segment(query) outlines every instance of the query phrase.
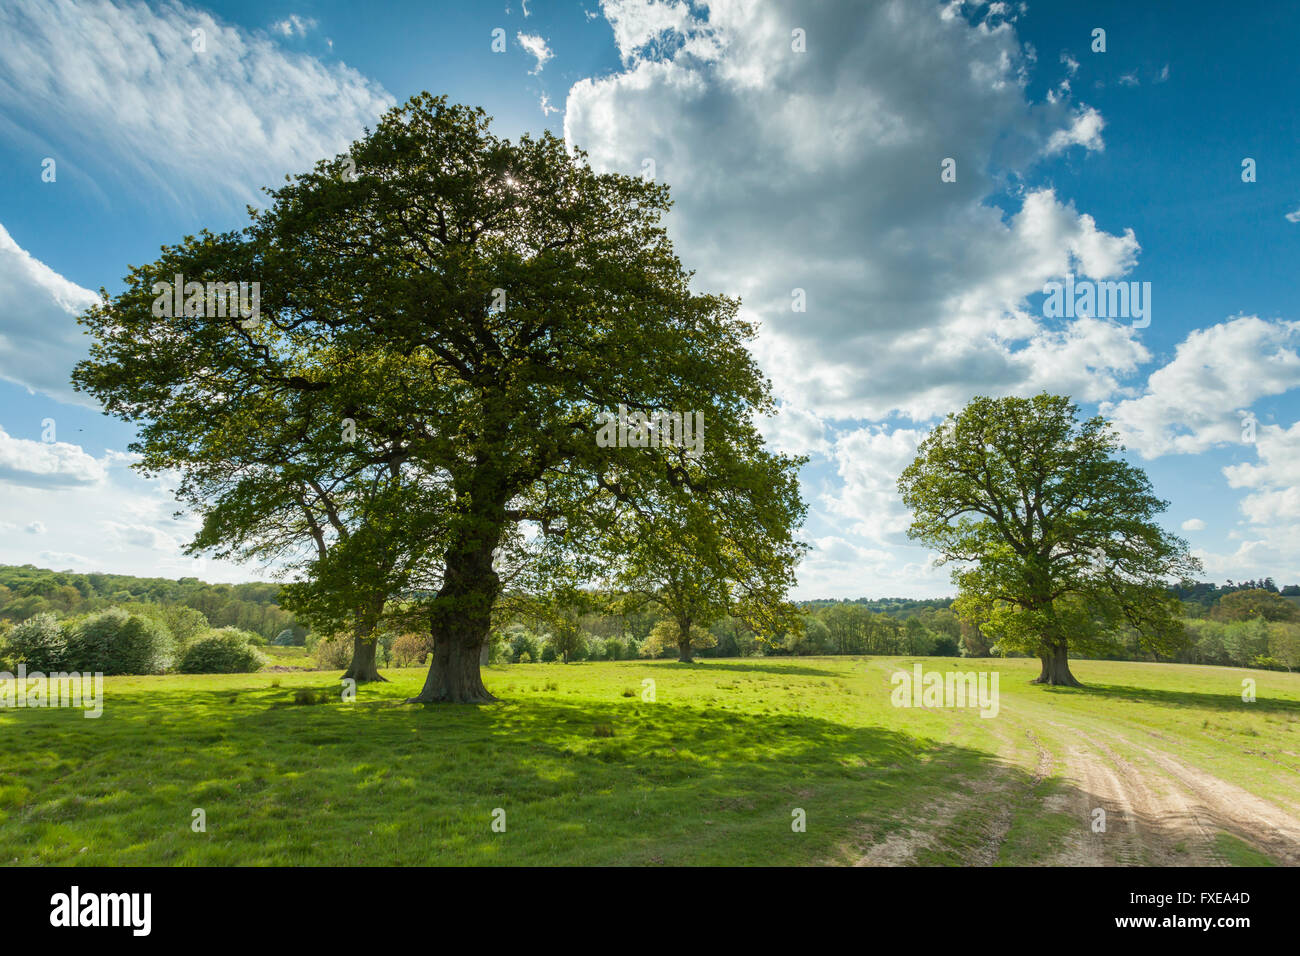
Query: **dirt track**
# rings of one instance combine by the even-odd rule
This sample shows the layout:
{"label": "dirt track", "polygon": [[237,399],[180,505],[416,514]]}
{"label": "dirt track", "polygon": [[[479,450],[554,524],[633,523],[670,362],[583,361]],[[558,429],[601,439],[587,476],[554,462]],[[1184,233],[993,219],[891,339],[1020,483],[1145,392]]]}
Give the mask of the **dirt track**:
{"label": "dirt track", "polygon": [[[1010,823],[1009,801],[1020,798],[1021,812],[1062,814],[1075,820],[1060,849],[1042,862],[1049,865],[1082,866],[1228,865],[1219,845],[1220,833],[1232,836],[1281,865],[1300,865],[1300,811],[1280,806],[1191,764],[1176,754],[1132,732],[1117,733],[1112,727],[1091,725],[1049,704],[1016,707],[995,731],[1000,759],[983,780],[909,814],[908,828],[864,849],[857,866],[910,865],[964,814],[967,828],[972,817],[988,821],[980,830],[979,846],[962,861],[973,866],[996,862]],[[1059,785],[1039,795],[1037,784],[1055,770]],[[1031,776],[1031,786],[1011,782],[1013,765]],[[1097,808],[1105,811],[1105,830],[1098,832],[1093,824]]]}

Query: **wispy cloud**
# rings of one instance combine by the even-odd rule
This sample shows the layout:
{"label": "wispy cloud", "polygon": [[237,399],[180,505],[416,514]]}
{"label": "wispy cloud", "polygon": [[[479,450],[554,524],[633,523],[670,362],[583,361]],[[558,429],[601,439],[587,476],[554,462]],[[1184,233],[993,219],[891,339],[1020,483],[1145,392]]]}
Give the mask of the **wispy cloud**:
{"label": "wispy cloud", "polygon": [[285,19],[273,24],[273,30],[287,37],[304,36],[318,25],[314,18],[302,18],[294,13]]}
{"label": "wispy cloud", "polygon": [[0,301],[5,302],[0,317],[0,379],[11,381],[69,403],[88,404],[87,400],[72,389],[69,378],[72,367],[85,353],[85,340],[74,317],[96,301],[96,294],[63,277],[20,247],[0,223]]}
{"label": "wispy cloud", "polygon": [[[193,195],[217,195],[240,203],[261,201],[260,187],[345,150],[394,100],[381,86],[344,64],[327,65],[309,55],[284,49],[268,32],[251,32],[222,23],[207,12],[175,2],[156,7],[140,2],[111,3],[106,0],[13,0],[0,5],[0,113],[18,133],[50,144],[57,159],[75,160],[95,173],[110,168],[129,185],[179,201]],[[309,21],[288,19],[289,30],[305,29]]]}
{"label": "wispy cloud", "polygon": [[548,47],[545,39],[540,36],[518,32],[517,41],[524,50],[536,60],[536,66],[528,72],[532,74],[540,73],[547,62],[553,58],[553,54]]}

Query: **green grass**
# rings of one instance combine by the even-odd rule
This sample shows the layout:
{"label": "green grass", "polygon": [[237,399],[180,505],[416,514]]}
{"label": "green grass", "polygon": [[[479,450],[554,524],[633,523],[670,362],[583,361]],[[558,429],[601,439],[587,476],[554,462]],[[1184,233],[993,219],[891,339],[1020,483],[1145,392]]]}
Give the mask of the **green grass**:
{"label": "green grass", "polygon": [[1227,833],[1218,833],[1216,837],[1216,843],[1219,851],[1233,866],[1274,866],[1273,861],[1267,856],[1259,852],[1239,839]]}
{"label": "green grass", "polygon": [[270,666],[285,666],[311,670],[315,670],[318,666],[315,660],[303,647],[295,646],[278,646],[270,645],[258,648],[270,659]]}
{"label": "green grass", "polygon": [[[11,743],[0,752],[0,862],[12,864],[321,864],[804,864],[854,861],[871,846],[925,825],[920,810],[955,793],[988,792],[938,823],[915,863],[1042,863],[1078,822],[1046,798],[1061,788],[1056,769],[1042,777],[1030,730],[1049,746],[1064,732],[1045,723],[1059,716],[1100,728],[1167,735],[1187,760],[1264,796],[1294,800],[1300,675],[1111,662],[1075,662],[1076,674],[1093,688],[1071,692],[1028,686],[1029,661],[959,661],[961,669],[996,668],[1001,674],[1002,713],[989,721],[974,712],[891,707],[889,673],[914,659],[801,658],[734,661],[516,665],[486,669],[485,682],[502,702],[484,707],[407,705],[423,680],[424,668],[386,670],[391,683],[362,686],[354,703],[294,704],[301,689],[336,691],[334,673],[304,671],[239,675],[107,678],[103,717],[88,720],[75,710],[0,710],[0,733]],[[1242,675],[1258,680],[1258,703],[1240,702]],[[794,809],[806,811],[807,832],[791,832]],[[641,700],[643,678],[656,681],[657,701]],[[190,829],[195,807],[206,812],[206,833]],[[491,829],[496,809],[505,810],[506,832]],[[927,659],[926,668],[951,668],[952,659]],[[1230,862],[1249,862],[1244,843]],[[1000,832],[992,851],[981,836]]]}

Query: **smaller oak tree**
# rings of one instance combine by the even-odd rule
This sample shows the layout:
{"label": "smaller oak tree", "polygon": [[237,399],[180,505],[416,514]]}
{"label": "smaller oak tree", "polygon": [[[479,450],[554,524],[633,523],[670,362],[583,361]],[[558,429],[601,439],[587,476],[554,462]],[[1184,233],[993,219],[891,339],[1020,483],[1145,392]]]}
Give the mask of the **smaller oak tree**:
{"label": "smaller oak tree", "polygon": [[1124,624],[1136,631],[1143,646],[1156,654],[1172,654],[1186,641],[1176,602],[1164,580],[1200,568],[1184,541],[1165,532],[1154,520],[1168,505],[1154,495],[1144,471],[1116,457],[1123,449],[1110,425],[1100,416],[1079,422],[1077,407],[1066,397],[1040,394],[1031,398],[976,398],[959,413],[951,414],[929,434],[897,482],[904,502],[914,513],[908,535],[938,550],[942,560],[972,563],[952,575],[961,592],[955,606],[966,620],[983,620],[982,632],[997,639],[999,649],[1035,654],[1043,665],[1036,683],[1080,686],[1068,667],[1069,650],[1088,652],[1107,646],[1107,634]]}

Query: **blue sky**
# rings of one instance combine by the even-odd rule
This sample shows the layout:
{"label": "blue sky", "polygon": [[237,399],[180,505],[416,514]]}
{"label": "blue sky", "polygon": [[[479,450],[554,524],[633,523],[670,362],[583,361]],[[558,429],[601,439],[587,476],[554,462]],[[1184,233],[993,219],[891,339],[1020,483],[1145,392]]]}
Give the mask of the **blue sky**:
{"label": "blue sky", "polygon": [[[0,562],[236,581],[266,576],[264,569],[192,561],[179,553],[194,524],[175,512],[165,479],[145,480],[128,469],[132,431],[74,396],[66,378],[85,347],[72,317],[90,296],[186,233],[240,227],[261,189],[358,139],[386,107],[424,89],[487,109],[505,136],[548,128],[588,149],[593,165],[638,174],[649,157],[677,200],[669,230],[700,288],[738,294],[763,330],[754,348],[784,407],[764,428],[775,445],[812,456],[803,474],[811,553],[801,572],[797,597],[950,594],[948,571],[908,540],[893,481],[935,419],[975,395],[1060,391],[1111,417],[1169,507],[1166,525],[1189,539],[1213,581],[1271,575],[1281,583],[1300,582],[1300,305],[1294,274],[1300,251],[1300,79],[1293,66],[1300,7],[1262,2],[1236,18],[1208,5],[933,3],[589,0],[459,4],[14,2],[0,15],[0,481]],[[1042,287],[1064,275],[1151,283],[1151,322],[1044,316]],[[955,159],[956,182],[941,181],[941,163]],[[1242,182],[1244,159],[1254,159],[1255,182]],[[1243,440],[1243,416],[1254,417],[1254,441]],[[1093,52],[1095,28],[1105,29],[1105,52]],[[806,296],[806,312],[791,309],[794,289]]]}

